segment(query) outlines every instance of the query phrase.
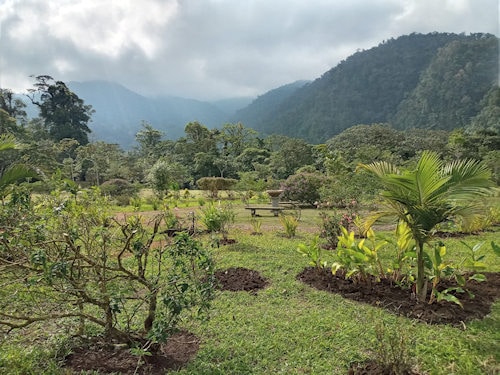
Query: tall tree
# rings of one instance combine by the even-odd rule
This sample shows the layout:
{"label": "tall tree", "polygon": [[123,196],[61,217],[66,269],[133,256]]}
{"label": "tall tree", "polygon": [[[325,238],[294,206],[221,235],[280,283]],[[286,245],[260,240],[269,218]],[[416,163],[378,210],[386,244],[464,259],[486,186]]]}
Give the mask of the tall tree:
{"label": "tall tree", "polygon": [[26,104],[20,99],[15,97],[14,93],[9,89],[0,89],[0,108],[9,114],[13,118],[17,120],[25,122],[26,120],[26,110],[25,112]]}
{"label": "tall tree", "polygon": [[36,76],[35,88],[29,90],[28,96],[33,104],[37,106],[40,111],[40,117],[42,118],[50,136],[53,140],[58,141],[65,138],[71,138],[77,140],[81,145],[85,145],[89,142],[88,135],[91,131],[88,125],[94,112],[91,105],[85,105],[83,100],[81,99],[67,87],[65,83],[61,81],[56,81],[50,76],[46,75]]}
{"label": "tall tree", "polygon": [[491,193],[491,189],[494,185],[490,178],[491,173],[486,166],[476,161],[466,159],[445,164],[441,161],[437,153],[424,151],[414,170],[400,171],[396,166],[382,161],[369,164],[361,164],[360,168],[373,174],[379,179],[383,186],[382,197],[387,204],[387,209],[374,214],[371,218],[372,223],[384,216],[394,216],[407,224],[417,245],[417,277],[416,290],[418,299],[422,301],[426,299],[426,286],[424,262],[424,246],[431,238],[433,229],[440,223],[461,217],[470,219],[478,213],[477,198]]}

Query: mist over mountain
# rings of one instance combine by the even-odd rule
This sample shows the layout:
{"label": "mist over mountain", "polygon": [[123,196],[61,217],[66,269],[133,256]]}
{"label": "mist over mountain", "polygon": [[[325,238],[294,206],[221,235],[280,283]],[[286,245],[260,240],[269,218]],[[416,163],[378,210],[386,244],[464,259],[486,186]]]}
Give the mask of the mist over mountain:
{"label": "mist over mountain", "polygon": [[135,141],[135,134],[141,129],[141,125],[144,121],[150,124],[155,128],[165,133],[165,137],[169,139],[176,139],[184,135],[184,126],[191,121],[198,121],[209,127],[219,127],[232,115],[232,108],[247,104],[248,100],[241,100],[240,105],[235,101],[220,102],[216,104],[190,99],[169,96],[163,97],[149,98],[136,93],[116,83],[103,81],[90,81],[88,82],[69,82],[67,86],[95,110],[90,126],[92,130],[91,138],[112,143],[117,143],[128,149]]}

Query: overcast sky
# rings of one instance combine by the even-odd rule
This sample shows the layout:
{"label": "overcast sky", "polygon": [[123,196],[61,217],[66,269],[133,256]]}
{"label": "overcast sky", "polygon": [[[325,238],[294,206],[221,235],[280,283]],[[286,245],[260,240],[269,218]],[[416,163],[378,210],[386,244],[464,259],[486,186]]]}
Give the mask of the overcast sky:
{"label": "overcast sky", "polygon": [[387,39],[414,32],[485,32],[499,35],[499,0],[8,0],[0,0],[0,87],[20,92],[32,86],[33,80],[28,76],[47,74],[64,81],[108,80],[116,82],[144,95],[173,95],[204,100],[243,96],[256,96],[276,87],[301,79],[314,80],[359,49],[368,49]]}

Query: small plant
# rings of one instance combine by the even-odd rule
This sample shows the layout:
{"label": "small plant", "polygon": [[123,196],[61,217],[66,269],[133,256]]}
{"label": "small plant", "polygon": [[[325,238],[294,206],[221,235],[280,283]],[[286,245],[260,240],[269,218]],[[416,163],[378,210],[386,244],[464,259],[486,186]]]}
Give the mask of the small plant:
{"label": "small plant", "polygon": [[319,213],[321,220],[320,236],[326,239],[328,248],[333,249],[337,248],[338,240],[338,236],[340,236],[342,232],[341,230],[341,226],[340,222],[341,220],[339,215],[335,213],[331,215],[323,211]]}
{"label": "small plant", "polygon": [[211,204],[201,209],[201,221],[205,226],[208,231],[213,233],[218,232],[222,234],[224,238],[227,238],[227,234],[229,229],[230,224],[234,223],[235,215],[234,211],[230,205],[223,205],[225,206]]}
{"label": "small plant", "polygon": [[165,224],[168,230],[169,229],[180,229],[181,227],[181,221],[177,214],[171,210],[170,209],[166,209],[164,214],[165,220]]}
{"label": "small plant", "polygon": [[262,224],[261,220],[260,220],[253,218],[252,218],[250,222],[252,226],[253,230],[252,234],[257,235],[262,235],[261,224]]}
{"label": "small plant", "polygon": [[401,329],[398,325],[395,329],[389,329],[384,321],[376,320],[375,327],[375,346],[373,350],[374,360],[382,366],[385,373],[398,375],[409,374],[414,366],[414,354],[412,349],[415,345],[415,340],[413,335],[405,329]]}
{"label": "small plant", "polygon": [[408,282],[413,284],[414,280],[414,277],[412,273],[412,263],[416,259],[415,244],[409,227],[405,221],[399,221],[396,227],[395,234],[395,239],[391,236],[384,237],[384,239],[396,247],[396,256],[392,259],[390,268],[388,268],[387,273],[392,280],[398,284]]}
{"label": "small plant", "polygon": [[134,197],[130,198],[130,204],[134,209],[134,211],[138,211],[141,209],[142,205],[142,201],[140,197]]}
{"label": "small plant", "polygon": [[[336,260],[332,266],[332,272],[335,274],[338,270],[342,269],[346,271],[346,278],[358,279],[365,282],[369,281],[368,275],[373,275],[379,278],[386,277],[380,260],[378,256],[378,251],[388,243],[384,240],[377,240],[375,233],[371,228],[367,233],[367,238],[356,242],[354,232],[348,232],[347,228],[341,227],[342,234],[339,238],[339,242],[336,256]],[[367,239],[371,247],[366,245]]]}
{"label": "small plant", "polygon": [[297,228],[299,223],[299,222],[296,216],[292,215],[289,215],[284,214],[280,215],[280,222],[285,230],[285,234],[287,238],[291,238],[295,237]]}
{"label": "small plant", "polygon": [[152,209],[156,211],[160,209],[162,202],[163,201],[156,196],[154,196],[149,199],[151,206],[152,204]]}
{"label": "small plant", "polygon": [[321,247],[319,243],[319,236],[315,236],[311,243],[307,244],[302,243],[298,245],[297,251],[305,257],[309,257],[309,264],[319,269],[323,268],[327,266],[327,262],[322,260],[322,252]]}
{"label": "small plant", "polygon": [[453,288],[449,288],[442,291],[439,291],[437,287],[443,276],[452,276],[455,272],[454,267],[450,264],[445,263],[444,258],[446,254],[446,249],[445,244],[439,241],[434,246],[434,250],[432,255],[425,253],[425,264],[429,273],[429,280],[431,281],[432,287],[431,295],[429,300],[429,304],[432,304],[435,300],[439,301],[444,300],[455,303],[461,306],[462,305],[458,298],[452,294],[450,294],[451,291],[464,292],[464,291],[461,287]]}

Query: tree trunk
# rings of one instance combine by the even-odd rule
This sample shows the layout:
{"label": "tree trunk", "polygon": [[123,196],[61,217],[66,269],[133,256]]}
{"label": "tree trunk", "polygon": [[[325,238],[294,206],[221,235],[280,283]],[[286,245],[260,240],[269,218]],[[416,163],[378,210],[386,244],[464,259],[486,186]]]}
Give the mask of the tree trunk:
{"label": "tree trunk", "polygon": [[425,301],[427,292],[427,283],[425,277],[424,251],[424,243],[421,241],[417,241],[417,271],[416,290],[416,294],[418,301]]}
{"label": "tree trunk", "polygon": [[158,293],[156,289],[152,291],[149,297],[149,302],[148,315],[144,322],[144,328],[146,332],[150,331],[153,325],[154,320],[155,320],[157,304],[157,295]]}

